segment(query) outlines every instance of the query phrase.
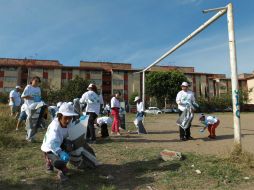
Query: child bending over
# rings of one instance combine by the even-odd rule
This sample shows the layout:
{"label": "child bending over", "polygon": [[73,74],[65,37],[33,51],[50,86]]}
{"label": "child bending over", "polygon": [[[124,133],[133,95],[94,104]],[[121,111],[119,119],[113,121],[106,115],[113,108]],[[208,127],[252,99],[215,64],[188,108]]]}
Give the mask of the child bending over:
{"label": "child bending over", "polygon": [[218,126],[219,126],[220,122],[220,121],[217,117],[213,116],[206,116],[203,114],[202,113],[199,119],[201,123],[205,125],[200,131],[200,132],[204,132],[206,128],[208,128],[209,134],[208,138],[215,139],[216,137],[215,131]]}

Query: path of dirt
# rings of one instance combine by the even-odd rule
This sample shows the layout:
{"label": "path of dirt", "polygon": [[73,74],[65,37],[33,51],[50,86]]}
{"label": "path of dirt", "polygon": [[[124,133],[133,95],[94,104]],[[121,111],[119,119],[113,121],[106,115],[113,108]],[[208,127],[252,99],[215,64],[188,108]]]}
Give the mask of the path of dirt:
{"label": "path of dirt", "polygon": [[[125,139],[130,146],[159,147],[184,152],[192,152],[202,154],[214,154],[218,155],[222,154],[226,154],[230,152],[234,143],[233,117],[231,113],[215,113],[216,116],[218,116],[221,122],[220,126],[216,130],[217,140],[211,140],[207,138],[208,134],[208,130],[201,134],[199,131],[202,125],[198,122],[198,114],[196,114],[192,124],[193,125],[191,130],[192,136],[196,139],[183,142],[184,141],[179,141],[179,135],[178,128],[175,123],[179,115],[173,114],[169,114],[154,116],[150,116],[146,117],[145,122],[145,126],[149,133],[148,135],[138,135],[130,134],[128,138]],[[242,113],[241,116],[241,121],[242,145],[245,151],[254,153],[254,113]]]}

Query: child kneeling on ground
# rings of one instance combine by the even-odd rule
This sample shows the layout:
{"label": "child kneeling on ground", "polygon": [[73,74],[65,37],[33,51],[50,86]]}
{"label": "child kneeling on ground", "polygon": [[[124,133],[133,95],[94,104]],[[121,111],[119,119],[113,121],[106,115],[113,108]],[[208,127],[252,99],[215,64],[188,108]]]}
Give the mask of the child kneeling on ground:
{"label": "child kneeling on ground", "polygon": [[73,106],[67,103],[63,103],[59,109],[59,111],[56,118],[51,122],[44,137],[43,143],[40,149],[44,152],[47,170],[48,172],[53,171],[54,167],[59,170],[58,171],[58,178],[62,181],[64,181],[68,179],[66,175],[67,171],[68,170],[66,166],[70,158],[69,153],[67,153],[71,151],[72,147],[71,145],[66,139],[68,136],[68,126],[69,128],[72,122],[73,116],[77,116],[77,115],[74,111],[74,110]]}
{"label": "child kneeling on ground", "polygon": [[210,133],[208,137],[209,138],[214,139],[216,138],[215,129],[219,126],[220,122],[220,121],[217,117],[213,116],[206,116],[203,114],[202,113],[199,119],[201,123],[205,125],[205,127],[204,128],[200,130],[200,132],[204,132],[204,131],[207,127],[209,132]]}

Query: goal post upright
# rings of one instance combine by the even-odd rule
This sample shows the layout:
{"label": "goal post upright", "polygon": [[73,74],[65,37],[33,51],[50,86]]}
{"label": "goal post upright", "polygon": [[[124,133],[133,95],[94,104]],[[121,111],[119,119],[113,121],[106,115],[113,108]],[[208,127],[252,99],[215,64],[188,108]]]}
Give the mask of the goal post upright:
{"label": "goal post upright", "polygon": [[228,27],[229,47],[230,62],[231,70],[231,78],[232,92],[232,96],[233,116],[234,138],[235,144],[242,146],[241,145],[241,136],[240,117],[240,113],[239,94],[237,66],[236,47],[235,43],[234,24],[233,11],[233,7],[232,3],[229,3],[227,7],[227,13]]}
{"label": "goal post upright", "polygon": [[228,26],[229,46],[230,64],[231,72],[232,94],[233,113],[234,129],[234,140],[235,144],[237,144],[241,146],[241,138],[240,117],[239,94],[238,83],[237,68],[236,49],[235,45],[234,24],[233,11],[233,7],[232,3],[229,3],[226,7],[222,7],[218,8],[204,10],[203,13],[213,12],[217,12],[214,16],[209,19],[189,35],[168,51],[160,57],[147,67],[141,71],[143,75],[142,80],[142,90],[143,102],[145,106],[145,72],[151,68],[153,66],[157,64],[167,57],[179,48],[189,41],[198,34],[226,13],[227,13]]}

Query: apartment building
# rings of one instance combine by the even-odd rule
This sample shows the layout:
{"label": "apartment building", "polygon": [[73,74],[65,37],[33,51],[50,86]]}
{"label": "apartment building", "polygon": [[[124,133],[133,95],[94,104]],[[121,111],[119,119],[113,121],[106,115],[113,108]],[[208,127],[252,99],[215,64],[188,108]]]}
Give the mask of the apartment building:
{"label": "apartment building", "polygon": [[[80,61],[80,66],[64,66],[57,60],[45,60],[23,59],[0,58],[0,93],[7,92],[11,90],[17,85],[25,86],[33,76],[38,76],[51,88],[56,89],[60,89],[62,85],[71,80],[76,76],[89,80],[94,83],[95,83],[99,90],[103,95],[105,102],[109,102],[111,97],[116,91],[120,91],[123,95],[124,100],[127,102],[132,93],[137,92],[141,95],[142,93],[142,73],[138,73],[139,69],[133,69],[131,64],[103,62]],[[151,68],[148,72],[159,71],[168,71],[177,70],[183,72],[191,84],[191,89],[195,94],[196,98],[202,96],[207,97],[218,96],[227,93],[231,91],[231,79],[226,78],[225,74],[202,73],[196,72],[194,67],[163,66],[156,66]],[[254,81],[253,74],[243,74],[239,76],[239,87],[243,89],[249,89],[253,86],[254,88]]]}

